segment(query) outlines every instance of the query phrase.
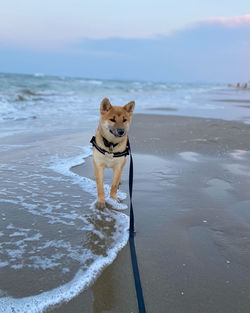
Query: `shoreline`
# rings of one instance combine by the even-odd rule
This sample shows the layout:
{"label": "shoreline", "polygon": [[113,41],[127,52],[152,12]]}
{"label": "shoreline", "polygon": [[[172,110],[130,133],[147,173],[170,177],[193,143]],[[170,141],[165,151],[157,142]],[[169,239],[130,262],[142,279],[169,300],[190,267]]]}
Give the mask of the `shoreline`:
{"label": "shoreline", "polygon": [[[209,313],[219,311],[230,313],[246,312],[250,304],[247,294],[250,284],[249,252],[250,230],[250,217],[248,210],[250,203],[249,191],[250,185],[249,171],[250,165],[250,126],[241,122],[227,121],[218,119],[148,114],[134,114],[130,133],[130,138],[134,160],[134,205],[137,234],[135,238],[145,302],[149,312],[165,313],[167,307],[170,312],[183,313]],[[93,285],[68,302],[46,310],[53,313],[84,312],[98,313],[106,310],[113,313],[137,312],[137,306],[128,244],[118,254],[116,260],[102,272]],[[78,146],[88,144],[94,129],[84,133],[64,134],[60,140],[70,145]],[[27,133],[23,138],[23,144],[33,144],[36,148],[49,142],[52,147],[60,136],[59,131],[53,139],[42,135],[38,138]],[[89,157],[84,164],[70,168],[75,174],[93,179],[92,159]],[[20,135],[0,139],[0,144],[13,145],[20,143]],[[120,191],[128,192],[128,159]],[[110,185],[112,173],[108,170],[104,180]],[[7,152],[3,160],[15,156],[15,151]],[[58,151],[55,145],[52,151]]]}
{"label": "shoreline", "polygon": [[[135,179],[134,184],[134,203],[137,234],[135,238],[142,284],[146,306],[149,312],[166,313],[166,306],[170,312],[189,313],[224,311],[228,313],[245,312],[250,302],[245,292],[250,285],[250,281],[244,273],[250,271],[248,261],[249,251],[243,261],[241,256],[248,237],[250,241],[250,215],[244,223],[242,219],[245,215],[250,201],[248,193],[249,181],[237,168],[250,165],[249,149],[250,126],[242,123],[211,119],[141,114],[136,114],[133,118],[130,137],[134,158]],[[128,244],[118,255],[115,261],[103,271],[91,288],[66,304],[61,306],[55,313],[65,313],[73,308],[78,312],[77,303],[89,293],[95,296],[92,308],[95,313],[105,310],[116,313],[137,312],[137,308]],[[90,158],[85,165],[74,168],[73,171],[79,175],[91,175],[92,166]],[[111,278],[116,282],[109,291],[113,297],[106,301],[106,287]],[[127,188],[128,175],[127,163],[123,177],[122,191]],[[105,177],[106,182],[111,183],[111,171]],[[123,287],[132,289],[129,299]],[[239,240],[242,236],[246,237],[245,241],[239,244]],[[238,301],[232,300],[235,295],[239,297]],[[233,195],[226,191],[233,189]],[[246,201],[242,208],[242,200]],[[146,126],[151,124],[152,128]]]}

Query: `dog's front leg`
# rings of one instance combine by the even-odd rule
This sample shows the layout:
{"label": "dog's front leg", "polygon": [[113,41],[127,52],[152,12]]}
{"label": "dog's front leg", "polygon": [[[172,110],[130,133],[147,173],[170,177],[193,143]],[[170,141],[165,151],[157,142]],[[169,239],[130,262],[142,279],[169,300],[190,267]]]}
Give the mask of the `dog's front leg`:
{"label": "dog's front leg", "polygon": [[105,194],[103,184],[104,170],[104,166],[97,165],[95,161],[94,162],[94,169],[95,177],[97,188],[98,199],[97,206],[98,208],[103,209],[105,206]]}
{"label": "dog's front leg", "polygon": [[110,192],[110,197],[116,200],[117,200],[117,189],[118,189],[121,178],[122,173],[124,166],[126,162],[126,161],[125,157],[124,160],[122,164],[121,165],[117,165],[113,167],[113,177],[112,184]]}

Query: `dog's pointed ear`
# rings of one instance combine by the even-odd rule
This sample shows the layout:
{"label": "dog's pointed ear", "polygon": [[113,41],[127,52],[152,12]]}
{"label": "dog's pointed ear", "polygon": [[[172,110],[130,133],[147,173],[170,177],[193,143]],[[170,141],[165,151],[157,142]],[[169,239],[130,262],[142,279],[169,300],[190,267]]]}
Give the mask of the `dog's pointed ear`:
{"label": "dog's pointed ear", "polygon": [[108,98],[104,98],[101,103],[100,108],[101,115],[102,114],[104,114],[108,112],[112,107],[112,106],[109,99]]}
{"label": "dog's pointed ear", "polygon": [[135,105],[135,101],[131,101],[124,106],[122,107],[131,115],[132,115],[134,110]]}

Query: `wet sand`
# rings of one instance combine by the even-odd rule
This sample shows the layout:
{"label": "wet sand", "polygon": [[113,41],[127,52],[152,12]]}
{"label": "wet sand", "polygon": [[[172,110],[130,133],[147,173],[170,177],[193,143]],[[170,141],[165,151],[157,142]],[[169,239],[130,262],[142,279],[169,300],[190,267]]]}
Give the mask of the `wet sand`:
{"label": "wet sand", "polygon": [[150,108],[147,110],[152,111],[178,111],[178,109],[176,108],[167,107],[161,108],[163,107],[160,107],[156,108]]}
{"label": "wet sand", "polygon": [[244,99],[215,99],[217,100],[213,100],[217,102],[230,103],[236,103],[236,105],[235,106],[243,108],[245,108],[249,109],[250,107],[250,100]]}
{"label": "wet sand", "polygon": [[[250,301],[249,293],[250,281],[250,209],[250,126],[239,122],[176,116],[144,115],[139,114],[134,116],[130,137],[134,158],[134,205],[136,225],[136,245],[145,301],[148,312],[159,313],[209,313],[213,312],[232,313],[245,313],[249,311]],[[60,313],[72,312],[76,313],[84,312],[89,313],[112,312],[116,313],[137,312],[137,307],[128,244],[119,254],[115,261],[103,271],[92,287],[86,290],[66,304],[49,311]],[[89,158],[85,164],[73,168],[72,171],[80,175],[93,178],[92,162]],[[128,191],[128,166],[125,167],[121,190]],[[108,170],[104,180],[110,184],[112,174]]]}
{"label": "wet sand", "polygon": [[250,103],[250,100],[244,99],[217,99],[213,101],[219,102],[223,102],[228,103],[226,102],[235,103]]}
{"label": "wet sand", "polygon": [[238,105],[238,107],[246,108],[249,109],[250,107],[250,105]]}

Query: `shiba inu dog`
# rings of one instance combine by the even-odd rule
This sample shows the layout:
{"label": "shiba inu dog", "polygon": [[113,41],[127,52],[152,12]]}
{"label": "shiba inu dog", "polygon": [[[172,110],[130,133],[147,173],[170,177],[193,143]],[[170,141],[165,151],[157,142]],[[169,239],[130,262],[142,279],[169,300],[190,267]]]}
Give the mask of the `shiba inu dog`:
{"label": "shiba inu dog", "polygon": [[113,178],[110,193],[110,197],[117,200],[117,191],[120,181],[123,169],[126,162],[126,155],[129,154],[127,146],[128,132],[135,105],[135,101],[132,101],[123,106],[112,106],[108,98],[104,98],[101,103],[100,108],[100,113],[101,115],[95,137],[92,138],[91,142],[93,145],[93,156],[94,172],[97,188],[98,198],[97,207],[101,209],[105,207],[105,196],[103,184],[104,170],[106,168],[113,168]]}

